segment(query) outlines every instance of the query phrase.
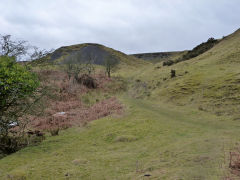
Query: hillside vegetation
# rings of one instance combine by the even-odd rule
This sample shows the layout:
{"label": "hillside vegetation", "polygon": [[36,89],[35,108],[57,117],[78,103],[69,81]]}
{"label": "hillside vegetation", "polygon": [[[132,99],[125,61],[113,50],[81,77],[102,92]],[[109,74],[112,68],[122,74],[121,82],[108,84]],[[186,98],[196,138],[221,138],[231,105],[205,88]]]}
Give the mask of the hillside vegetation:
{"label": "hillside vegetation", "polygon": [[213,38],[209,38],[207,42],[202,43],[194,48],[192,49],[194,50],[189,51],[184,55],[183,56],[183,57],[178,59],[177,62],[179,62],[193,58],[198,56],[204,53],[214,47],[219,41]]}
{"label": "hillside vegetation", "polygon": [[163,62],[163,66],[170,66],[177,63],[188,60],[192,58],[194,58],[204,53],[212,48],[218,43],[221,41],[219,40],[217,40],[213,38],[209,38],[207,42],[204,42],[192,49],[193,50],[187,51],[180,56],[176,59],[168,59]]}
{"label": "hillside vegetation", "polygon": [[[233,34],[225,38],[210,50],[203,54],[193,59],[170,66],[171,67],[162,66],[162,63],[158,63],[153,66],[150,65],[139,69],[137,72],[133,73],[131,79],[133,83],[132,87],[137,91],[146,90],[149,98],[153,100],[159,100],[180,105],[186,105],[186,107],[193,106],[203,111],[213,112],[218,115],[224,115],[232,116],[235,120],[239,119],[240,97],[240,74],[239,70],[240,64],[240,31],[238,30]],[[176,70],[176,77],[171,79],[170,72],[172,69]],[[129,76],[129,72],[120,71],[119,74],[125,76]]]}
{"label": "hillside vegetation", "polygon": [[174,52],[164,52],[148,53],[135,54],[129,55],[140,59],[142,59],[149,62],[156,63],[166,61],[175,61],[180,58],[185,54],[186,54],[186,51],[178,51]]}
{"label": "hillside vegetation", "polygon": [[[104,52],[111,53],[119,57],[120,62],[114,72],[112,78],[107,78],[102,72],[102,67],[96,66],[96,72],[92,77],[96,79],[98,85],[96,89],[87,89],[81,85],[69,86],[66,73],[59,65],[73,49],[80,51],[84,46],[89,48],[89,44],[66,47],[56,50],[54,55],[55,59],[48,56],[45,62],[57,62],[53,65],[37,62],[41,64],[34,67],[35,71],[39,72],[42,82],[52,84],[54,88],[55,96],[48,100],[48,116],[64,110],[70,115],[68,128],[61,130],[58,136],[52,136],[46,132],[46,140],[36,146],[30,146],[0,160],[0,179],[146,179],[185,179],[189,180],[196,179],[200,180],[239,179],[238,172],[233,175],[229,169],[229,152],[239,148],[240,136],[239,122],[240,112],[240,29],[234,33],[224,38],[212,48],[196,57],[170,66],[163,66],[162,62],[153,64],[102,46],[92,49],[104,49]],[[105,109],[106,113],[102,109],[109,101],[111,109]],[[176,71],[176,76],[171,75],[172,70]],[[58,50],[63,54],[55,56]]]}

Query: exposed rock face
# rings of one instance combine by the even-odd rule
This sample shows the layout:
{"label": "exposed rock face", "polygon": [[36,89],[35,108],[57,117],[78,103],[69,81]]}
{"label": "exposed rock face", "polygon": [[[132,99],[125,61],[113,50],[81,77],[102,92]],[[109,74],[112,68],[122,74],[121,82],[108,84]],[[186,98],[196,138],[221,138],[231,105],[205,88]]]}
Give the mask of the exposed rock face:
{"label": "exposed rock face", "polygon": [[110,55],[110,53],[98,46],[93,45],[89,45],[84,47],[80,50],[81,58],[83,60],[88,60],[90,58],[94,59],[94,64],[101,65],[105,64],[104,63],[105,58]]}
{"label": "exposed rock face", "polygon": [[43,63],[49,64],[47,63],[54,64],[62,64],[67,63],[76,64],[81,63],[79,64],[85,63],[90,64],[105,65],[107,59],[117,60],[118,63],[121,63],[126,64],[130,66],[136,66],[136,63],[143,65],[147,63],[140,59],[133,56],[130,56],[122,52],[105,46],[100,44],[90,43],[83,43],[85,44],[81,44],[66,46],[61,47],[57,49],[53,52],[40,59],[35,60],[33,64],[45,64]]}
{"label": "exposed rock face", "polygon": [[[58,49],[51,54],[50,60],[53,61],[54,61],[64,56],[64,57],[68,57],[66,56],[76,53],[78,54],[78,58],[76,59],[74,63],[85,62],[89,60],[89,59],[94,60],[94,64],[100,65],[104,65],[104,61],[106,57],[110,55],[110,54],[111,53],[104,49],[104,46],[97,44],[93,44],[87,43],[89,44],[84,44],[76,45],[72,46],[62,47]],[[68,60],[64,60],[63,63],[67,61]]]}

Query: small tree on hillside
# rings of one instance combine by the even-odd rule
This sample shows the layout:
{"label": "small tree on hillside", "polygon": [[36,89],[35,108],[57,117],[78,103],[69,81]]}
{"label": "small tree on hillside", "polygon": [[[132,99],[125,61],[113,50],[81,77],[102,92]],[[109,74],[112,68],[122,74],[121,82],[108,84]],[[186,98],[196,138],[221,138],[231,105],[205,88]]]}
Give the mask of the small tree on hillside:
{"label": "small tree on hillside", "polygon": [[94,53],[89,53],[91,54],[88,54],[85,62],[85,65],[84,69],[86,70],[89,75],[93,73],[95,70],[95,69],[94,65],[97,58],[96,55],[92,54]]}
{"label": "small tree on hillside", "polygon": [[77,79],[79,74],[82,70],[82,69],[81,65],[68,63],[66,67],[66,71],[68,75],[68,79],[71,80],[72,76],[73,77],[75,81]]}
{"label": "small tree on hillside", "polygon": [[91,75],[95,70],[94,63],[95,63],[96,55],[95,57],[92,53],[86,56],[85,59],[83,59],[80,52],[76,52],[76,53],[71,54],[65,58],[64,63],[65,61],[66,67],[67,68],[65,68],[68,75],[68,77],[69,81],[72,77],[74,77],[74,81],[78,79],[79,74],[81,73],[82,75],[85,74]]}
{"label": "small tree on hillside", "polygon": [[80,72],[83,71],[84,68],[83,65],[80,60],[77,60],[80,58],[80,54],[79,53],[76,53],[72,54],[66,57],[64,61],[66,65],[66,66],[65,70],[68,76],[69,81],[72,77],[76,80],[77,79]]}
{"label": "small tree on hillside", "polygon": [[119,61],[112,55],[108,55],[105,59],[104,64],[105,62],[105,66],[106,72],[109,78],[111,77],[111,73],[113,69],[118,63]]}

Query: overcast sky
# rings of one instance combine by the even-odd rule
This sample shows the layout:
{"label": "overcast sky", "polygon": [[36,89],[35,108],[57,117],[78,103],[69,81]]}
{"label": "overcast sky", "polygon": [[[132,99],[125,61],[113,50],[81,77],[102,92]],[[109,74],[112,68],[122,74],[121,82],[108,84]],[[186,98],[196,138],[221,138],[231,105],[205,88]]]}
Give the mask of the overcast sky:
{"label": "overcast sky", "polygon": [[62,46],[89,42],[102,44],[127,53],[153,52],[191,49],[198,44],[206,40],[210,37],[220,38],[224,35],[227,35],[240,28],[240,0],[0,0],[0,34],[10,34],[17,38],[27,40],[32,44],[46,49],[55,48]]}

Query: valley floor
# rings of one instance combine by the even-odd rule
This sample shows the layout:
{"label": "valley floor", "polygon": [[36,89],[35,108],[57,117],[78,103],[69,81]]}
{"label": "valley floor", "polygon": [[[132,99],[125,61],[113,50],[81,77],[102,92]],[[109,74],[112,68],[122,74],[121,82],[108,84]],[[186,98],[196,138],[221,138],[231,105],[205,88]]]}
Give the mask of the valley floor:
{"label": "valley floor", "polygon": [[49,137],[39,145],[26,148],[18,152],[0,160],[0,179],[9,178],[15,179],[19,178],[34,179],[180,179],[212,179],[221,179],[229,175],[227,168],[229,162],[228,157],[230,150],[237,146],[236,142],[240,142],[240,126],[238,122],[222,117],[213,116],[207,113],[181,107],[176,107],[158,102],[153,103],[148,101],[134,99],[127,97],[119,97],[125,106],[126,110],[124,115],[120,117],[113,116],[94,121],[83,128],[73,128],[60,132],[60,135],[55,137]]}

